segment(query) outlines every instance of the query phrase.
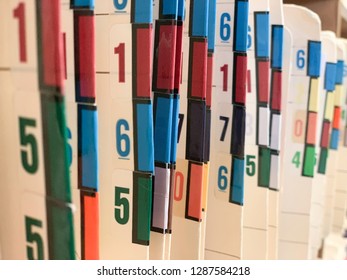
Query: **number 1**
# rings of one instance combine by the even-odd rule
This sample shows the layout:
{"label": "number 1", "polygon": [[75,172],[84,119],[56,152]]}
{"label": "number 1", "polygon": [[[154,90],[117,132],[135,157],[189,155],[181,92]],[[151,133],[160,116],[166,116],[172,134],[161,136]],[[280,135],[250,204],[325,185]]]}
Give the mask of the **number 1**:
{"label": "number 1", "polygon": [[27,62],[26,42],[26,36],[25,17],[25,3],[21,2],[20,2],[17,7],[17,8],[13,10],[13,17],[18,19],[19,29],[19,52],[20,62],[24,62],[23,63]]}
{"label": "number 1", "polygon": [[114,54],[118,54],[119,56],[118,66],[119,68],[119,75],[118,82],[121,83],[125,83],[125,43],[121,43],[118,45],[119,46],[114,48]]}

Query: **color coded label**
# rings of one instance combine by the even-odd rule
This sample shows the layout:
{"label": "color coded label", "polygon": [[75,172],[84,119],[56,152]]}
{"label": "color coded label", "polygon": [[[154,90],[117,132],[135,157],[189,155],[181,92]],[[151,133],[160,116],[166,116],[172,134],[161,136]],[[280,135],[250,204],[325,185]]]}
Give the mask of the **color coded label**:
{"label": "color coded label", "polygon": [[209,1],[203,0],[191,0],[190,3],[190,19],[189,36],[192,37],[207,37],[208,33],[208,15]]}
{"label": "color coded label", "polygon": [[171,93],[174,89],[175,66],[176,44],[177,26],[175,21],[171,20],[162,20],[156,21],[155,42],[154,48],[155,48],[154,56],[153,69],[153,81],[152,90],[156,92],[166,92]]}
{"label": "color coded label", "polygon": [[145,245],[149,245],[150,233],[151,218],[152,204],[152,176],[153,175],[135,172],[133,174],[133,217],[132,238],[132,242],[138,244]]}
{"label": "color coded label", "polygon": [[254,13],[255,42],[255,54],[256,58],[269,58],[270,54],[269,38],[270,36],[269,32],[270,24],[269,12],[256,12]]}
{"label": "color coded label", "polygon": [[307,75],[311,77],[319,77],[320,75],[321,52],[321,42],[317,41],[309,41],[308,44],[308,60]]}
{"label": "color coded label", "polygon": [[239,205],[243,205],[244,201],[244,171],[245,165],[244,166],[244,161],[245,160],[234,157],[232,159],[232,171],[233,169],[232,176],[231,187],[229,201],[230,203],[234,203]]}
{"label": "color coded label", "polygon": [[231,154],[239,157],[243,157],[244,155],[245,133],[245,122],[246,116],[245,107],[235,106],[233,108],[232,134],[231,135],[231,147],[230,152]]}
{"label": "color coded label", "polygon": [[75,80],[76,102],[95,103],[96,96],[95,87],[95,21],[93,11],[74,11],[74,27],[75,49]]}
{"label": "color coded label", "polygon": [[155,93],[154,96],[154,133],[155,161],[166,163],[170,163],[171,146],[172,128],[173,106],[173,95],[162,95]]}
{"label": "color coded label", "polygon": [[[149,0],[132,0],[132,5],[131,10],[132,8],[131,15],[131,22],[136,24],[141,23],[152,23],[153,15],[153,1]],[[123,3],[126,2],[126,0],[123,0]]]}
{"label": "color coded label", "polygon": [[281,25],[272,25],[272,37],[271,56],[271,68],[282,69],[283,59],[283,26]]}
{"label": "color coded label", "polygon": [[152,76],[151,74],[152,66],[151,68],[152,58],[152,25],[133,25],[133,65],[132,71],[137,74],[133,76],[133,98],[150,98],[152,89],[151,88],[151,80]]}
{"label": "color coded label", "polygon": [[150,100],[146,101],[138,101],[134,100],[134,118],[136,121],[134,132],[134,137],[135,141],[134,145],[135,151],[135,171],[139,171],[153,173],[154,171],[154,159],[153,126],[153,108]]}
{"label": "color coded label", "polygon": [[233,82],[233,104],[245,105],[246,97],[246,84],[247,72],[247,54],[245,53],[234,53],[234,61]]}
{"label": "color coded label", "polygon": [[234,36],[233,51],[240,52],[246,52],[247,50],[247,39],[248,23],[249,5],[248,1],[241,0],[237,0],[236,2],[235,0],[235,15],[234,32]]}
{"label": "color coded label", "polygon": [[79,188],[86,188],[94,191],[98,191],[98,133],[98,120],[97,107],[90,105],[82,105],[78,104],[78,146],[79,168]]}
{"label": "color coded label", "polygon": [[206,97],[207,68],[207,40],[204,38],[190,38],[190,42],[189,65],[188,90],[188,98],[194,98],[205,99]]}
{"label": "color coded label", "polygon": [[303,166],[302,175],[305,176],[310,177],[314,177],[314,173],[315,161],[315,147],[313,146],[307,146],[305,147],[304,156]]}
{"label": "color coded label", "polygon": [[188,106],[187,129],[186,154],[186,159],[195,161],[199,162],[203,162],[204,156],[204,137],[205,131],[206,109],[206,105],[205,101],[202,101],[190,99],[188,101]]}
{"label": "color coded label", "polygon": [[202,163],[194,163],[190,162],[188,169],[188,180],[186,206],[186,218],[197,221],[201,221],[202,215],[202,191],[203,185],[204,169]]}
{"label": "color coded label", "polygon": [[82,260],[99,260],[99,200],[98,193],[92,192],[85,192],[81,191],[81,232],[82,254]]}
{"label": "color coded label", "polygon": [[258,172],[258,186],[265,187],[269,187],[270,175],[270,162],[271,152],[269,148],[259,147],[259,151]]}

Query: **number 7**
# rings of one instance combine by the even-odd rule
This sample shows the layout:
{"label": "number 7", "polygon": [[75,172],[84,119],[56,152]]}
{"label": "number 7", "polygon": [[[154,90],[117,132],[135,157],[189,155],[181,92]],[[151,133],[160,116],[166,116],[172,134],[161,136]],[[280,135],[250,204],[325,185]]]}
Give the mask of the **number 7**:
{"label": "number 7", "polygon": [[220,137],[220,141],[224,141],[225,139],[226,132],[228,127],[229,119],[229,118],[224,116],[220,116],[219,120],[220,119],[222,121],[224,121],[224,125],[222,131],[222,133]]}

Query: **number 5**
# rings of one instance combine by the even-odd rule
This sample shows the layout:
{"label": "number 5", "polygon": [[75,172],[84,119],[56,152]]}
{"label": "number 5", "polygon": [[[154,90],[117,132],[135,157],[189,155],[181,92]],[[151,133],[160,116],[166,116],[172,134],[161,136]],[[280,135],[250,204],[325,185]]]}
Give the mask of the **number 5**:
{"label": "number 5", "polygon": [[29,119],[20,117],[19,119],[20,135],[20,143],[22,147],[24,147],[28,145],[30,145],[31,149],[31,164],[29,161],[29,154],[27,150],[22,149],[21,152],[21,160],[23,168],[27,171],[27,172],[32,174],[36,172],[38,168],[38,154],[37,143],[35,138],[33,134],[27,133],[26,132],[26,127],[36,127],[36,121],[33,119]]}
{"label": "number 5", "polygon": [[36,219],[30,218],[32,217],[25,216],[25,223],[26,237],[26,241],[31,244],[36,243],[37,251],[37,258],[35,259],[34,256],[34,250],[33,246],[27,246],[27,258],[30,260],[42,260],[44,259],[43,241],[39,233],[33,231],[33,227],[43,228],[42,227],[42,222]]}
{"label": "number 5", "polygon": [[246,158],[246,171],[247,175],[252,177],[253,176],[255,175],[256,168],[256,164],[255,162],[256,156],[252,155],[247,155]]}
{"label": "number 5", "polygon": [[120,196],[123,194],[129,194],[129,189],[121,187],[115,187],[115,207],[119,207],[120,208],[115,208],[115,213],[114,211],[115,219],[119,224],[123,225],[127,224],[127,223],[129,219],[129,202],[127,198],[123,197]]}

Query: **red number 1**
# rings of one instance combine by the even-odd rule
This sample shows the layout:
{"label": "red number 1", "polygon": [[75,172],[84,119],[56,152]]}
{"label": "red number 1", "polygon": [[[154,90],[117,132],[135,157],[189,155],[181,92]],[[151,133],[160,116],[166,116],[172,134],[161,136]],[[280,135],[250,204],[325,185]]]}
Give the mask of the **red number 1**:
{"label": "red number 1", "polygon": [[124,43],[120,43],[119,46],[114,48],[114,54],[119,54],[119,83],[124,83],[125,81],[125,45]]}
{"label": "red number 1", "polygon": [[20,62],[27,62],[26,43],[26,37],[25,18],[25,4],[22,2],[20,2],[16,9],[14,9],[13,13],[13,17],[18,19],[19,23],[19,45],[20,49],[19,52]]}
{"label": "red number 1", "polygon": [[224,72],[223,73],[223,90],[225,93],[228,89],[228,65],[226,64],[224,65],[220,68],[220,71]]}

